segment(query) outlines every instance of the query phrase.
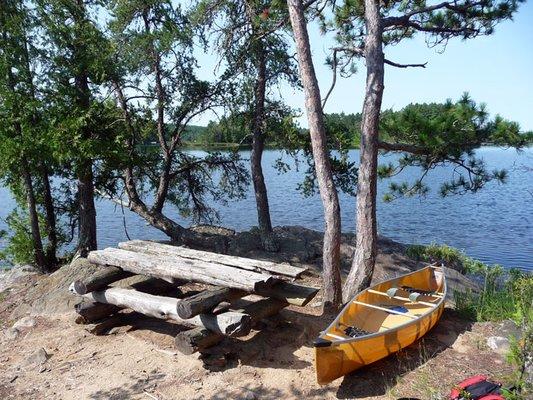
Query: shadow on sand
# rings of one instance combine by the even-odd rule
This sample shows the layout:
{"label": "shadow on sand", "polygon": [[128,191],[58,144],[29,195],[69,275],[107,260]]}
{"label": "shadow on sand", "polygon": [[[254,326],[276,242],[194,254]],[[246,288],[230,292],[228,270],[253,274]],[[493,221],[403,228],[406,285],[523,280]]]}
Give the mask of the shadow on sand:
{"label": "shadow on sand", "polygon": [[[320,331],[332,320],[334,316],[311,315],[285,309],[277,316],[262,324],[261,329],[252,336],[241,339],[227,338],[220,344],[210,349],[204,361],[204,367],[209,370],[224,371],[234,368],[239,365],[246,365],[259,368],[302,369],[310,367],[310,362],[299,358],[294,352],[303,347],[310,347]],[[439,323],[419,341],[397,353],[344,377],[336,394],[339,399],[360,398],[385,395],[397,382],[399,378],[423,365],[429,360],[454,344],[459,335],[471,328],[472,323],[463,319],[451,309],[445,309]],[[229,392],[220,391],[208,399],[214,400],[231,398],[240,399],[258,398],[265,399],[275,399],[290,396],[297,397],[324,396],[331,391],[331,386],[317,387],[315,389],[290,387],[291,393],[282,392],[275,388],[241,386],[236,394],[234,388]],[[176,324],[139,316],[131,330],[156,332],[162,334],[170,340],[181,330],[187,329]],[[165,377],[149,373],[146,378],[129,387],[123,387],[107,392],[97,392],[91,395],[91,399],[127,399],[139,390]],[[222,366],[218,363],[210,364],[209,359],[210,355],[225,357],[226,361]]]}
{"label": "shadow on sand", "polygon": [[403,375],[418,368],[454,344],[460,334],[470,330],[473,323],[461,317],[452,309],[445,309],[440,321],[435,327],[422,338],[410,346],[388,357],[352,373],[344,377],[337,393],[337,397],[341,399],[363,398],[374,396],[383,396],[392,388]]}

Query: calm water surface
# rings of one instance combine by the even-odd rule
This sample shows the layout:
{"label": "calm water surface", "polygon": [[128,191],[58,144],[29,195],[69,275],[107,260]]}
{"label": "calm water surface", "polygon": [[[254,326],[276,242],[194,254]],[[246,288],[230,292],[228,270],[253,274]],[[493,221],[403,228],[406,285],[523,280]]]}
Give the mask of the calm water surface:
{"label": "calm water surface", "polygon": [[[490,183],[478,193],[442,198],[437,194],[441,182],[453,176],[453,168],[439,168],[430,172],[426,181],[431,190],[426,197],[400,199],[387,204],[381,200],[391,180],[379,181],[378,226],[380,234],[404,243],[428,244],[433,243],[446,244],[463,250],[469,255],[491,264],[499,264],[509,267],[520,267],[533,270],[533,147],[518,153],[514,150],[488,147],[478,150],[478,155],[486,161],[490,170],[503,167],[509,171],[508,184]],[[292,168],[290,172],[281,175],[271,166],[281,154],[278,150],[267,150],[264,155],[263,164],[269,196],[273,225],[299,225],[318,230],[324,229],[322,207],[318,194],[304,199],[296,187],[302,180],[303,172]],[[97,200],[97,209],[99,246],[103,248],[127,239],[124,231],[122,210],[108,200]],[[255,201],[250,188],[247,198],[218,208],[221,219],[218,224],[240,230],[248,229],[256,224]],[[148,225],[140,218],[128,210],[124,210],[127,229],[131,238],[162,239],[166,236]],[[343,231],[355,231],[355,198],[340,193]],[[6,229],[4,219],[15,204],[7,190],[0,187],[0,229]],[[407,180],[412,182],[420,174],[416,168],[410,168],[394,179],[399,182]],[[170,207],[166,211],[170,217],[187,226],[190,222],[178,216],[176,210]],[[384,163],[394,160],[394,155],[380,157],[380,161]],[[354,150],[349,156],[358,161],[358,151]],[[247,159],[250,153],[244,150],[241,155]],[[0,248],[6,245],[0,241]],[[291,160],[285,155],[286,162]]]}

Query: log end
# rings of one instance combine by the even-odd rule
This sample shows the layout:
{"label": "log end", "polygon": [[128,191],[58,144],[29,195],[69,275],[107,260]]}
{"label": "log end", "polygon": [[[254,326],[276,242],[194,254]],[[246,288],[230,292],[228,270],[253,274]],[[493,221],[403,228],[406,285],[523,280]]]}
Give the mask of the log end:
{"label": "log end", "polygon": [[87,288],[85,284],[80,280],[75,280],[77,281],[72,282],[70,286],[69,287],[69,291],[74,294],[81,295],[83,295],[87,293]]}
{"label": "log end", "polygon": [[177,308],[177,313],[179,317],[183,319],[187,319],[191,318],[195,316],[189,302],[183,301],[178,303]]}
{"label": "log end", "polygon": [[178,333],[175,339],[175,347],[183,354],[190,355],[196,352],[204,350],[219,343],[225,336],[213,332],[201,327],[196,328]]}

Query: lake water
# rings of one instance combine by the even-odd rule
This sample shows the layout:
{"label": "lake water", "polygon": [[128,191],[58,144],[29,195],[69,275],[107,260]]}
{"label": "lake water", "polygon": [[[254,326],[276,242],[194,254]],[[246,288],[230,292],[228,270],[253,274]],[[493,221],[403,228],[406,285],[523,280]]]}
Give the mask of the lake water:
{"label": "lake water", "polygon": [[[476,153],[485,160],[490,170],[504,168],[509,172],[507,184],[490,183],[478,193],[440,198],[438,191],[441,182],[453,177],[453,168],[440,168],[430,171],[426,181],[431,190],[426,197],[405,198],[386,203],[381,200],[391,180],[379,181],[378,226],[380,234],[404,243],[428,244],[433,243],[446,244],[463,250],[470,256],[491,264],[500,264],[507,267],[520,267],[533,271],[533,147],[518,153],[512,149],[485,147]],[[273,225],[299,225],[318,230],[323,230],[323,213],[319,195],[304,198],[297,189],[298,183],[302,181],[303,171],[292,170],[280,175],[273,167],[273,163],[281,154],[276,150],[266,150],[264,156],[263,165],[269,196]],[[114,246],[119,242],[127,239],[124,229],[122,209],[107,200],[97,200],[98,238],[100,247]],[[221,218],[218,224],[238,230],[244,230],[256,225],[255,202],[251,186],[247,198],[218,208]],[[131,238],[162,239],[166,236],[150,226],[132,212],[124,210],[127,230]],[[340,193],[343,231],[355,231],[355,198]],[[6,188],[0,188],[0,229],[6,229],[4,219],[15,204]],[[399,182],[407,180],[412,182],[420,173],[412,167],[393,179]],[[175,210],[169,207],[166,211],[170,217],[185,225],[191,224],[177,215]],[[382,163],[389,162],[398,156],[387,155],[379,157]],[[350,152],[351,159],[358,160],[358,151],[354,150]],[[244,150],[241,155],[247,159],[250,153]],[[0,241],[0,248],[6,245]],[[291,160],[285,155],[286,162]]]}

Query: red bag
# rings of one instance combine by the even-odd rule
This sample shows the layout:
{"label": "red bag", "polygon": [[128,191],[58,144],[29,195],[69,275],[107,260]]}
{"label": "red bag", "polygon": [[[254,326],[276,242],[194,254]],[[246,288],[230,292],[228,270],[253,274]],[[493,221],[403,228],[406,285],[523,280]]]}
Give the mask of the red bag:
{"label": "red bag", "polygon": [[[485,375],[477,375],[461,382],[451,391],[450,400],[464,400],[468,399],[475,400],[506,400],[501,394],[501,384],[495,382],[489,381]],[[462,397],[466,392],[468,397]]]}

